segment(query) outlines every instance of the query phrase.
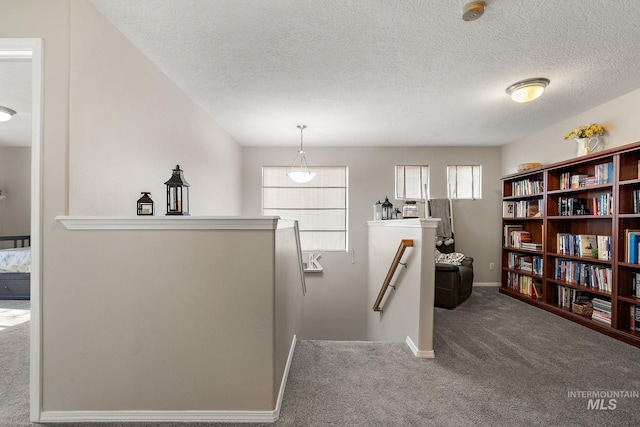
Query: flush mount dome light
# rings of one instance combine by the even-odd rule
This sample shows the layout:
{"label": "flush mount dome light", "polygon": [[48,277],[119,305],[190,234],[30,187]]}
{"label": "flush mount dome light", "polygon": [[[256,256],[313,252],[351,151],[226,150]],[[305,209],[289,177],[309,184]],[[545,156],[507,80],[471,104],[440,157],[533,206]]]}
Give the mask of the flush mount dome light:
{"label": "flush mount dome light", "polygon": [[550,82],[550,80],[545,78],[536,78],[532,79],[523,80],[513,84],[506,89],[506,93],[511,96],[512,100],[519,103],[524,103],[532,101],[540,97]]}
{"label": "flush mount dome light", "polygon": [[13,110],[6,107],[0,106],[0,121],[6,121],[11,120],[12,116],[16,114],[16,111]]}
{"label": "flush mount dome light", "polygon": [[465,21],[474,21],[482,16],[485,10],[485,1],[477,1],[475,2],[471,2],[465,5],[463,9],[463,13],[462,18]]}

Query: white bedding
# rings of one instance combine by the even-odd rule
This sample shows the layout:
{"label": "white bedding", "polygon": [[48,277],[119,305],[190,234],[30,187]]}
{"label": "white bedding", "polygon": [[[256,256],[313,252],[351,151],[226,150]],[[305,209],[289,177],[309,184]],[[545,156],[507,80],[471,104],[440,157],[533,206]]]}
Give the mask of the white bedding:
{"label": "white bedding", "polygon": [[31,257],[30,246],[25,248],[17,248],[0,250],[0,273],[5,272],[21,272],[26,273],[30,272],[30,263]]}

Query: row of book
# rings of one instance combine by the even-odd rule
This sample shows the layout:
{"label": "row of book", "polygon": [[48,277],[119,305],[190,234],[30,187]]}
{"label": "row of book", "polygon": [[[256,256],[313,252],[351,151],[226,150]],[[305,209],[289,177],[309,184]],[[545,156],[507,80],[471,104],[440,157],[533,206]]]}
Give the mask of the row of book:
{"label": "row of book", "polygon": [[505,247],[510,247],[535,251],[538,251],[542,249],[541,243],[533,242],[531,233],[523,229],[522,224],[506,224],[504,227],[504,232],[503,243]]}
{"label": "row of book", "polygon": [[533,256],[511,252],[508,255],[508,267],[511,269],[518,269],[525,272],[529,272],[541,276],[543,275],[543,265],[541,256]]}
{"label": "row of book", "polygon": [[588,258],[596,258],[600,260],[611,260],[611,236],[599,235],[592,235],[580,234],[576,235],[568,233],[557,233],[557,247],[556,251],[558,254],[576,256]]}
{"label": "row of book", "polygon": [[630,323],[631,329],[636,331],[640,331],[640,307],[636,306],[631,306],[630,309]]}
{"label": "row of book", "polygon": [[636,189],[634,190],[633,191],[633,211],[632,213],[636,214],[640,213],[640,189]]}
{"label": "row of book", "polygon": [[556,301],[559,306],[565,308],[571,309],[571,305],[573,302],[580,301],[589,300],[589,295],[587,292],[563,286],[558,285],[556,288]]}
{"label": "row of book", "polygon": [[640,298],[640,273],[636,272],[635,272],[633,273],[632,274],[632,281],[631,296],[633,296],[637,298]]}
{"label": "row of book", "polygon": [[608,267],[571,260],[563,259],[556,259],[554,269],[554,278],[557,280],[607,292],[612,292],[612,269]]}
{"label": "row of book", "polygon": [[539,179],[532,178],[513,182],[511,183],[512,191],[512,196],[523,196],[532,195],[544,192],[543,181]]}
{"label": "row of book", "polygon": [[606,324],[610,326],[611,324],[611,302],[603,299],[594,297],[591,301],[593,305],[593,310],[592,319],[599,321]]}
{"label": "row of book", "polygon": [[543,294],[542,285],[540,281],[532,277],[510,272],[507,273],[507,286],[508,288],[533,298],[539,299],[543,299]]}
{"label": "row of book", "polygon": [[523,200],[521,201],[503,201],[503,217],[507,218],[520,217],[537,217],[542,215],[543,209],[543,200]]}
{"label": "row of book", "polygon": [[598,215],[600,216],[613,214],[613,193],[603,193],[601,195],[587,199],[583,198],[563,197],[558,197],[558,215],[562,216],[583,215]]}
{"label": "row of book", "polygon": [[585,187],[607,184],[613,182],[613,163],[611,162],[601,164],[594,166],[594,175],[583,174],[566,172],[559,175],[559,189],[567,189]]}
{"label": "row of book", "polygon": [[625,241],[625,262],[633,264],[638,264],[639,259],[640,247],[640,230],[634,229],[624,229]]}

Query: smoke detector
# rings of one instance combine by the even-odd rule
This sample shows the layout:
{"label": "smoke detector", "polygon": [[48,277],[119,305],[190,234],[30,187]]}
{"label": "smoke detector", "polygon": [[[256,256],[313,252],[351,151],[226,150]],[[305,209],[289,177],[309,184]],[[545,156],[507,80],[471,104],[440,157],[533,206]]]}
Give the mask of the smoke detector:
{"label": "smoke detector", "polygon": [[485,8],[485,1],[479,1],[477,2],[471,2],[465,5],[463,10],[462,19],[465,21],[472,21],[476,20],[482,16],[484,12]]}

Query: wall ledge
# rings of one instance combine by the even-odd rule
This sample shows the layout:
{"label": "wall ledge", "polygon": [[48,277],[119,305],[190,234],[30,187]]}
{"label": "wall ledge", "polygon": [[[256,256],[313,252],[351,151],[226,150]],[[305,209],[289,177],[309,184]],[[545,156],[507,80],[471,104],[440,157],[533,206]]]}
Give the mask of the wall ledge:
{"label": "wall ledge", "polygon": [[368,227],[404,227],[427,228],[436,228],[438,223],[441,220],[438,218],[413,218],[411,219],[381,220],[377,220],[367,221]]}
{"label": "wall ledge", "polygon": [[278,226],[279,217],[266,216],[246,217],[181,216],[64,216],[58,216],[54,219],[69,230],[199,230],[275,230]]}

